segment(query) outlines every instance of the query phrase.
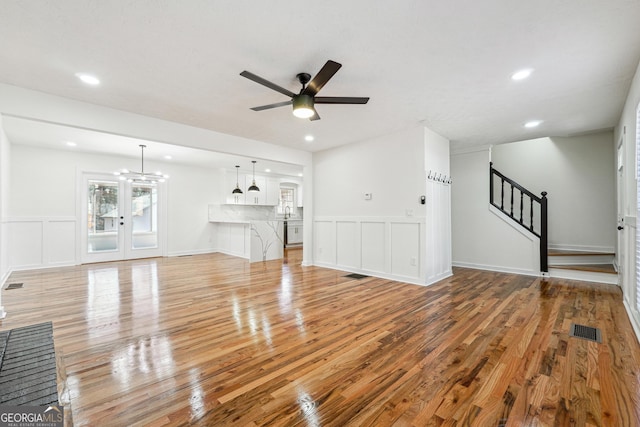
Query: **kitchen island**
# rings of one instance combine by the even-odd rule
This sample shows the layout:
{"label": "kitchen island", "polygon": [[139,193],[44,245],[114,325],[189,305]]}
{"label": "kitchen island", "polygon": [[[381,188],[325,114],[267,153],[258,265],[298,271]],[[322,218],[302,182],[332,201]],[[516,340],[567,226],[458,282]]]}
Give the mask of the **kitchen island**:
{"label": "kitchen island", "polygon": [[283,221],[275,218],[275,208],[266,206],[226,205],[209,205],[209,222],[216,224],[217,247],[219,252],[248,259],[251,262],[257,262],[283,258],[284,254],[283,227]]}

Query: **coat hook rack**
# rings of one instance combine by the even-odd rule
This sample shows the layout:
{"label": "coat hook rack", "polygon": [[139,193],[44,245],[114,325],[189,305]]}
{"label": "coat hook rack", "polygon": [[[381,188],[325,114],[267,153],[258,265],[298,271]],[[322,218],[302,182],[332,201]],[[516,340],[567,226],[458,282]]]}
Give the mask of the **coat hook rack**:
{"label": "coat hook rack", "polygon": [[445,174],[435,172],[431,170],[429,170],[427,177],[427,179],[432,181],[439,182],[445,184],[450,184],[453,182],[452,177]]}

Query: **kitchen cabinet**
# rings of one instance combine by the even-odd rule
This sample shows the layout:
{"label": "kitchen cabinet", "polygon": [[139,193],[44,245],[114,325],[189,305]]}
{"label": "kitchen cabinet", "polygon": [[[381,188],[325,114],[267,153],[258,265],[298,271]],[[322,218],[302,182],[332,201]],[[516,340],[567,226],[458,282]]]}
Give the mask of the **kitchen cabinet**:
{"label": "kitchen cabinet", "polygon": [[[278,204],[279,192],[278,184],[276,180],[259,175],[255,175],[255,183],[260,188],[260,192],[248,192],[248,188],[253,184],[253,174],[239,174],[236,182],[236,172],[228,171],[224,176],[224,180],[223,191],[225,204],[274,206]],[[243,194],[233,194],[232,192],[236,187],[237,182]]]}
{"label": "kitchen cabinet", "polygon": [[279,204],[280,192],[280,185],[278,180],[271,178],[267,178],[266,183],[266,205],[275,206]]}
{"label": "kitchen cabinet", "polygon": [[245,186],[243,190],[245,194],[245,204],[250,205],[266,205],[266,194],[267,190],[266,179],[265,177],[256,175],[255,178],[255,183],[261,191],[255,192],[250,192],[246,190],[253,184],[254,178],[252,174],[247,174],[245,177]]}
{"label": "kitchen cabinet", "polygon": [[302,222],[289,222],[287,225],[287,244],[303,244],[303,226]]}

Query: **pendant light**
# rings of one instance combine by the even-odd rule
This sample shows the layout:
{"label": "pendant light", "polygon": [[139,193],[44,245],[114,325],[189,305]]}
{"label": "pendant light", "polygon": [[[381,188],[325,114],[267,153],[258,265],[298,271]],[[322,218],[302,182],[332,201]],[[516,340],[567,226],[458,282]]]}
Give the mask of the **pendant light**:
{"label": "pendant light", "polygon": [[259,192],[260,190],[255,181],[255,165],[256,161],[254,160],[252,161],[253,165],[253,178],[252,185],[248,188],[248,192]]}
{"label": "pendant light", "polygon": [[239,165],[236,165],[236,173],[237,177],[236,181],[236,187],[232,192],[232,194],[243,194],[243,191],[240,189],[239,184],[239,178],[238,171],[240,167]]}
{"label": "pendant light", "polygon": [[114,172],[114,175],[118,176],[120,180],[125,180],[130,183],[152,183],[154,184],[158,182],[162,183],[170,176],[165,174],[159,171],[154,173],[149,173],[144,171],[144,149],[147,146],[142,144],[138,146],[141,148],[141,171],[132,171],[127,169],[123,169],[120,171]]}

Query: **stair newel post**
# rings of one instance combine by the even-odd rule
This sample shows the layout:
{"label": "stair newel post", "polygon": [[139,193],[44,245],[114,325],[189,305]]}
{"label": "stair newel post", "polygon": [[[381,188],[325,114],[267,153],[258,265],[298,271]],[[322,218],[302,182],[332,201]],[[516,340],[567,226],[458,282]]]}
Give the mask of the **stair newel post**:
{"label": "stair newel post", "polygon": [[541,272],[546,273],[548,272],[548,225],[547,202],[547,192],[543,191],[541,194],[541,219],[540,242],[540,266]]}
{"label": "stair newel post", "polygon": [[493,180],[494,182],[493,175],[493,164],[494,163],[490,162],[490,172],[489,177],[490,183],[489,187],[490,191],[490,203],[493,203],[494,201],[494,191]]}

